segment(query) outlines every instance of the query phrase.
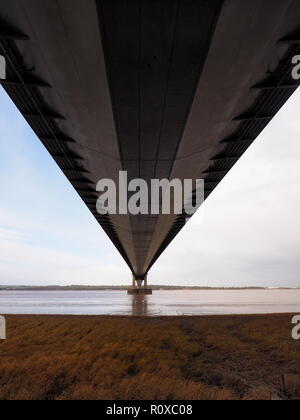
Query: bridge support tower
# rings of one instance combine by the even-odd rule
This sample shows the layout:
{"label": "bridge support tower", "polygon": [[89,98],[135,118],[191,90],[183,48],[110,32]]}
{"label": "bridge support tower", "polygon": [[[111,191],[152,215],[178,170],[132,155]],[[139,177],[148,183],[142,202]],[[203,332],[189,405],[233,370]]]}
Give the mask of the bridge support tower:
{"label": "bridge support tower", "polygon": [[148,288],[148,282],[147,275],[139,276],[137,276],[133,274],[132,287],[126,292],[130,295],[152,295],[152,289]]}

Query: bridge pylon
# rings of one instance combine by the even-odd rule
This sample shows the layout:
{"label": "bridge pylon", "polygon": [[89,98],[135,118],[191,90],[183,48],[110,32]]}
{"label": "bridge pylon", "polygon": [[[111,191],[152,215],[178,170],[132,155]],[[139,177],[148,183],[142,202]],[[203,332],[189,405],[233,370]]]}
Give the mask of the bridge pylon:
{"label": "bridge pylon", "polygon": [[137,275],[133,274],[132,285],[132,287],[126,292],[130,295],[152,295],[152,289],[148,288],[148,281],[147,274],[145,275]]}

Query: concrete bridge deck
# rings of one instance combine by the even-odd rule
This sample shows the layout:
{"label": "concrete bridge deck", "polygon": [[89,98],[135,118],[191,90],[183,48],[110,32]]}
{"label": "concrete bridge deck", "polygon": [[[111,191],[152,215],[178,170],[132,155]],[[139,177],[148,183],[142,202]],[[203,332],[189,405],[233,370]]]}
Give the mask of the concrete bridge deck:
{"label": "concrete bridge deck", "polygon": [[293,56],[300,53],[300,9],[298,0],[127,0],[25,0],[2,0],[0,4],[0,53],[7,59],[7,78],[2,85],[119,251],[137,279],[143,278],[166,248],[185,225],[185,215],[138,215],[99,215],[96,210],[96,183],[103,178],[117,179],[120,170],[127,170],[130,178],[205,179],[205,199],[209,196],[298,87],[298,82],[291,78],[291,62]]}

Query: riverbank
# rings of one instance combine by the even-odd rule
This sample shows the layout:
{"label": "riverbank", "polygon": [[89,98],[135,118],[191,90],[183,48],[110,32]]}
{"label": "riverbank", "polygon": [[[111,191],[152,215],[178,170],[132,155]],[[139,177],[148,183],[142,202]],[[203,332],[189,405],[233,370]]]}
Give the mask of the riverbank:
{"label": "riverbank", "polygon": [[300,343],[291,339],[291,315],[262,315],[195,317],[141,318],[90,316],[29,316],[7,316],[7,341],[0,343],[0,399],[39,399],[43,400],[62,399],[172,399],[210,399],[217,400],[228,399],[300,399]]}

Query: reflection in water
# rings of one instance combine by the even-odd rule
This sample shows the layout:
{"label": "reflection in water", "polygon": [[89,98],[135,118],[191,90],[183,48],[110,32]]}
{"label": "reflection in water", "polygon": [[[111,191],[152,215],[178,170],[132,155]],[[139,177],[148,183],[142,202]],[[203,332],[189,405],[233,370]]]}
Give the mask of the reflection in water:
{"label": "reflection in water", "polygon": [[131,295],[132,301],[132,316],[142,317],[144,316],[148,316],[148,296],[146,295],[133,295],[132,297]]}

